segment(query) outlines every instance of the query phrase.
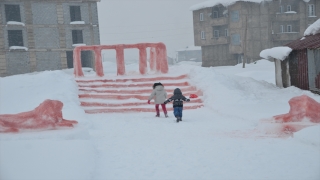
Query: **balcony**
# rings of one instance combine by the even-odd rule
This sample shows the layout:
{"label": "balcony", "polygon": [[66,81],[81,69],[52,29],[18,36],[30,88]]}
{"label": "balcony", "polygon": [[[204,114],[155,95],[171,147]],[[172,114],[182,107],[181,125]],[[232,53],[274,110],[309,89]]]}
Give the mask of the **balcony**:
{"label": "balcony", "polygon": [[214,26],[227,25],[229,22],[227,17],[221,17],[219,18],[215,18],[211,19],[211,17],[209,23],[211,25],[209,26]]}
{"label": "balcony", "polygon": [[287,32],[285,33],[281,33],[273,34],[272,37],[273,41],[287,41],[298,40],[296,39],[300,38],[300,33],[298,32]]}
{"label": "balcony", "polygon": [[292,13],[290,12],[283,13],[279,14],[281,13],[276,14],[276,17],[277,21],[296,21],[300,19],[300,17],[298,13],[293,13],[293,10]]}
{"label": "balcony", "polygon": [[230,37],[228,36],[229,37],[222,36],[218,38],[211,38],[210,45],[214,45],[225,44],[229,44],[230,42]]}

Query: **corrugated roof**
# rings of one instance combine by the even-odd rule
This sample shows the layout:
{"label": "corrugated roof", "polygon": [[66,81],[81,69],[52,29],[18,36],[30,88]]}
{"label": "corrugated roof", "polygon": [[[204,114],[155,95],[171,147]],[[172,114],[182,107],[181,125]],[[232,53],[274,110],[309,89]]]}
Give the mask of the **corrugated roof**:
{"label": "corrugated roof", "polygon": [[285,45],[286,46],[290,47],[291,49],[296,50],[309,49],[315,49],[320,48],[320,33],[315,35],[306,36],[297,40],[291,42]]}

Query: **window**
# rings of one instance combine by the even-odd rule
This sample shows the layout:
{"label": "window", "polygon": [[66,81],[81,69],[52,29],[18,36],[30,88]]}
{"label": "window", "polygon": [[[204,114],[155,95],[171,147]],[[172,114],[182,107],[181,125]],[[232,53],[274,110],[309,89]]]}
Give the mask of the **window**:
{"label": "window", "polygon": [[279,9],[279,13],[283,13],[283,6],[280,6]]}
{"label": "window", "polygon": [[203,15],[203,13],[200,13],[200,21],[203,21],[204,20]]}
{"label": "window", "polygon": [[219,16],[218,15],[218,11],[214,11],[213,14],[213,18],[218,18]]}
{"label": "window", "polygon": [[287,5],[287,12],[291,11],[291,5]]}
{"label": "window", "polygon": [[76,21],[81,21],[81,13],[80,6],[70,6],[70,14],[71,22]]}
{"label": "window", "polygon": [[232,11],[231,14],[231,18],[232,22],[238,22],[239,20],[239,11]]}
{"label": "window", "polygon": [[282,25],[280,25],[280,33],[283,33],[284,31],[284,26]]}
{"label": "window", "polygon": [[214,30],[214,38],[219,38],[219,30]]}
{"label": "window", "polygon": [[82,30],[72,30],[72,38],[73,44],[79,44],[83,43],[83,37]]}
{"label": "window", "polygon": [[291,25],[287,25],[287,32],[292,32],[292,26]]}
{"label": "window", "polygon": [[23,41],[23,37],[22,30],[8,30],[8,39],[9,47],[14,46],[24,46]]}
{"label": "window", "polygon": [[224,33],[225,31],[225,37],[229,36],[228,29],[225,29]]}
{"label": "window", "polygon": [[309,16],[315,16],[315,8],[314,4],[309,4],[308,7],[308,12]]}
{"label": "window", "polygon": [[235,45],[240,45],[240,34],[233,34],[231,38],[232,44]]}
{"label": "window", "polygon": [[205,39],[205,32],[203,31],[201,31],[201,39]]}
{"label": "window", "polygon": [[6,22],[11,21],[21,22],[20,7],[19,5],[10,5],[6,4],[5,6],[5,10]]}

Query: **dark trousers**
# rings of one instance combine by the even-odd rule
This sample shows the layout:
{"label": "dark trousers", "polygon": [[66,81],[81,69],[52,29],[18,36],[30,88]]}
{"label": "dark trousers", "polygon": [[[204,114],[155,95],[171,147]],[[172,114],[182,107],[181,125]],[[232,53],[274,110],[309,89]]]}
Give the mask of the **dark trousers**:
{"label": "dark trousers", "polygon": [[[161,104],[162,110],[163,110],[164,114],[167,114],[166,105],[165,104]],[[155,107],[157,115],[161,114],[160,113],[159,110],[159,106],[160,104],[155,104]]]}
{"label": "dark trousers", "polygon": [[182,117],[182,115],[183,107],[174,107],[174,112],[173,112],[175,117]]}

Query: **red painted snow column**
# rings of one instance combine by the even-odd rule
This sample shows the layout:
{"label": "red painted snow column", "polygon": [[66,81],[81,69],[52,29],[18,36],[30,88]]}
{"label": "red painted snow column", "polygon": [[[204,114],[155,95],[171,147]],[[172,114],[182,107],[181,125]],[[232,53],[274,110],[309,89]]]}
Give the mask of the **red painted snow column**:
{"label": "red painted snow column", "polygon": [[156,56],[157,60],[156,61],[156,65],[157,71],[161,71],[161,73],[168,73],[168,66],[167,57],[166,46],[162,43],[158,43],[157,46],[156,52]]}
{"label": "red painted snow column", "polygon": [[117,67],[117,75],[123,75],[125,74],[125,70],[124,55],[124,50],[123,45],[119,45],[116,47],[116,51]]}
{"label": "red painted snow column", "polygon": [[73,62],[74,70],[74,74],[76,77],[80,77],[84,76],[82,69],[81,58],[81,47],[76,47],[73,52]]}
{"label": "red painted snow column", "polygon": [[143,47],[139,47],[139,70],[141,74],[146,74],[147,66],[147,55],[146,48],[144,45]]}
{"label": "red painted snow column", "polygon": [[150,70],[154,71],[156,67],[156,49],[152,47],[151,49],[150,47],[150,65],[149,63],[150,67]]}
{"label": "red painted snow column", "polygon": [[103,77],[104,76],[102,62],[101,53],[101,49],[100,47],[96,47],[94,48],[95,58],[95,67],[97,76]]}

